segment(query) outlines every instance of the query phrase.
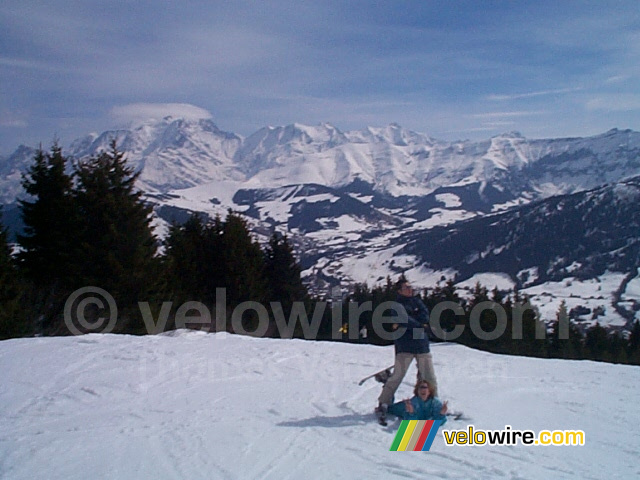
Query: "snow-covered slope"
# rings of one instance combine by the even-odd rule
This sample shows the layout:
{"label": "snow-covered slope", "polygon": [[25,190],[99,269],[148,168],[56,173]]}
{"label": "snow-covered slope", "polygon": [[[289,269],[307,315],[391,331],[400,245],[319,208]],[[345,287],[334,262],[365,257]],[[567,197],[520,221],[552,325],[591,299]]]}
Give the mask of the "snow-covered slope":
{"label": "snow-covered slope", "polygon": [[[624,295],[629,282],[638,275],[640,265],[640,176],[622,182],[571,195],[557,196],[499,214],[476,218],[450,226],[406,233],[398,242],[408,244],[400,253],[418,256],[418,264],[433,270],[453,270],[468,286],[479,280],[486,285],[486,278],[475,277],[485,272],[499,272],[511,282],[511,288],[516,287],[530,293],[535,296],[535,303],[549,304],[543,294],[557,298],[566,296],[570,309],[582,305],[584,312],[574,318],[591,323],[598,322],[625,327],[630,330],[633,322],[640,317],[640,297]],[[558,302],[554,302],[556,308],[550,312],[545,308],[545,319],[554,320]]]}
{"label": "snow-covered slope", "polygon": [[[383,428],[376,424],[372,414],[380,386],[372,381],[358,387],[357,380],[392,363],[392,348],[292,340],[259,339],[221,334],[180,331],[168,335],[137,337],[94,334],[80,337],[20,339],[0,342],[0,477],[10,479],[200,479],[365,478],[564,479],[637,478],[640,474],[640,437],[635,427],[640,423],[640,368],[581,361],[548,360],[494,355],[451,344],[437,344],[432,348],[441,394],[453,409],[462,409],[471,420],[447,422],[446,429],[466,430],[470,424],[479,429],[563,430],[584,430],[585,446],[446,446],[440,430],[429,452],[388,452],[399,423]],[[410,395],[413,366],[397,393],[401,399]]]}

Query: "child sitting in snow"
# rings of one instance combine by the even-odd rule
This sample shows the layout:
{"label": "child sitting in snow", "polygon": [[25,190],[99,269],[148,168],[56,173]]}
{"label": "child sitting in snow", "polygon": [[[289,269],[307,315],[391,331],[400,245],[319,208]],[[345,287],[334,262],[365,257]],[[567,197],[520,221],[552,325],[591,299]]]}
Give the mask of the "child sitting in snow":
{"label": "child sitting in snow", "polygon": [[443,403],[431,393],[431,387],[428,381],[424,380],[419,380],[414,389],[414,397],[403,401],[392,404],[388,409],[388,412],[397,416],[404,420],[441,420],[444,424],[446,421],[446,414],[448,409],[446,401]]}

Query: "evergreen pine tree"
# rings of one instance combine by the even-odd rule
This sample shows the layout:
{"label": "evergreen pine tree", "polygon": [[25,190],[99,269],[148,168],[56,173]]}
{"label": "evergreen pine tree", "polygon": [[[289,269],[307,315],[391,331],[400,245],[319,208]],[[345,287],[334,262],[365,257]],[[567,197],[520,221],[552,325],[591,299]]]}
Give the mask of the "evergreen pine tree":
{"label": "evergreen pine tree", "polygon": [[306,287],[303,285],[301,277],[301,269],[294,255],[293,250],[288,240],[287,235],[283,236],[277,233],[273,233],[265,250],[265,261],[264,266],[265,278],[267,282],[268,298],[269,301],[281,302],[285,313],[289,312],[294,302],[299,301],[306,301],[308,294]]}
{"label": "evergreen pine tree", "polygon": [[50,153],[46,153],[41,149],[36,153],[33,164],[23,176],[22,184],[30,199],[19,201],[25,234],[17,237],[22,249],[18,256],[26,276],[42,287],[57,286],[70,283],[69,278],[70,265],[75,253],[72,247],[74,238],[77,233],[77,212],[72,193],[72,177],[66,173],[67,160],[63,155],[60,147],[55,142]]}
{"label": "evergreen pine tree", "polygon": [[[488,345],[482,338],[477,335],[471,327],[471,313],[478,304],[489,301],[488,289],[480,284],[480,282],[476,282],[471,298],[468,305],[466,316],[466,325],[462,336],[461,337],[461,342],[471,347],[478,348],[487,349]],[[480,327],[483,331],[488,332],[492,331],[496,324],[490,321],[496,319],[493,313],[487,310],[483,310],[480,316]]]}
{"label": "evergreen pine tree", "polygon": [[[447,279],[443,287],[438,283],[431,293],[425,296],[424,302],[428,309],[432,313],[438,304],[442,302],[451,302],[457,305],[461,305],[465,309],[465,302],[458,295],[454,279]],[[468,328],[468,315],[462,318],[456,315],[454,311],[450,309],[445,309],[441,314],[439,320],[440,326],[445,333],[451,332],[459,324],[465,327],[463,335],[457,339],[460,343],[469,344],[470,340]],[[431,325],[433,325],[435,320],[432,314]]]}
{"label": "evergreen pine tree", "polygon": [[216,302],[217,298],[217,289],[226,287],[225,269],[224,266],[226,261],[230,261],[225,250],[224,238],[223,233],[225,224],[217,214],[213,221],[208,223],[205,227],[203,232],[204,236],[203,241],[201,262],[200,263],[202,280],[205,287],[204,294],[204,301],[212,303]]}
{"label": "evergreen pine tree", "polygon": [[445,282],[444,288],[443,286],[441,290],[442,301],[448,301],[456,303],[460,303],[461,299],[458,294],[455,285],[455,281],[452,277]]}
{"label": "evergreen pine tree", "polygon": [[496,286],[492,291],[491,297],[491,301],[501,304],[505,300],[504,295]]}
{"label": "evergreen pine tree", "polygon": [[181,303],[187,300],[194,301],[205,301],[206,277],[203,270],[207,263],[203,258],[205,254],[205,231],[206,227],[200,215],[194,214],[182,225],[172,225],[165,240],[166,252],[164,257],[168,288],[172,293],[174,301]]}
{"label": "evergreen pine tree", "polygon": [[221,247],[224,252],[224,259],[223,268],[225,284],[229,304],[235,306],[244,301],[264,302],[267,295],[267,286],[264,277],[264,260],[263,253],[258,243],[252,238],[245,220],[238,215],[230,211],[222,227],[222,238]]}
{"label": "evergreen pine tree", "polygon": [[173,225],[170,229],[169,234],[165,240],[166,251],[164,259],[170,290],[179,302],[190,301],[200,301],[210,305],[216,301],[216,288],[226,288],[225,263],[233,260],[225,254],[222,236],[224,225],[220,218],[216,217],[213,222],[208,223],[198,214],[194,214],[182,225]]}
{"label": "evergreen pine tree", "polygon": [[566,358],[575,359],[584,359],[584,336],[577,326],[573,323],[569,322],[569,332],[568,349],[566,352]]}
{"label": "evergreen pine tree", "polygon": [[[546,355],[546,337],[545,339],[546,328],[544,324],[540,319],[539,311],[534,307],[525,310],[522,317],[522,327],[523,339],[516,342],[519,348],[517,353],[521,355],[540,357]],[[525,305],[530,305],[530,299],[525,294],[523,301]],[[540,331],[543,335],[537,335]]]}
{"label": "evergreen pine tree", "polygon": [[135,183],[139,175],[126,165],[124,154],[117,149],[115,141],[111,141],[111,151],[102,153],[76,166],[78,182],[75,195],[84,229],[79,236],[79,253],[77,259],[77,267],[82,285],[97,286],[106,290],[116,299],[120,314],[117,331],[142,333],[143,325],[137,311],[137,301],[149,301],[154,288],[157,267],[155,258],[156,244],[151,225],[151,208],[142,201],[142,193],[135,188]]}
{"label": "evergreen pine tree", "polygon": [[608,335],[607,350],[605,360],[609,362],[616,363],[628,363],[627,353],[625,347],[625,342],[621,336],[618,332],[613,332]]}
{"label": "evergreen pine tree", "polygon": [[488,289],[480,284],[480,282],[476,282],[474,289],[472,298],[469,303],[469,308],[471,309],[480,303],[484,302],[489,301]]}
{"label": "evergreen pine tree", "polygon": [[[293,249],[288,240],[287,236],[274,232],[264,250],[264,277],[266,282],[267,298],[268,302],[276,302],[281,308],[285,318],[289,318],[295,303],[300,302],[307,312],[311,312],[307,289],[302,283],[301,274],[301,269],[294,255]],[[302,335],[300,324],[297,324],[295,335]],[[274,325],[269,333],[274,334],[276,329]],[[274,309],[274,315],[279,314]]]}
{"label": "evergreen pine tree", "polygon": [[627,354],[628,362],[636,365],[640,365],[640,321],[636,320],[633,324],[632,330],[627,343]]}
{"label": "evergreen pine tree", "polygon": [[[7,240],[7,233],[0,223],[0,340],[22,336],[28,332],[24,311],[21,307],[21,296],[23,287],[18,276]],[[0,210],[0,219],[2,212],[1,207]]]}
{"label": "evergreen pine tree", "polygon": [[605,329],[597,322],[594,326],[590,327],[587,331],[585,339],[585,346],[590,359],[601,361],[605,359],[608,344],[607,333]]}
{"label": "evergreen pine tree", "polygon": [[553,324],[551,336],[549,343],[549,347],[548,351],[550,356],[556,358],[567,358],[568,341],[560,338],[562,332],[569,331],[569,319],[567,306],[565,301],[563,299],[556,313],[556,319]]}

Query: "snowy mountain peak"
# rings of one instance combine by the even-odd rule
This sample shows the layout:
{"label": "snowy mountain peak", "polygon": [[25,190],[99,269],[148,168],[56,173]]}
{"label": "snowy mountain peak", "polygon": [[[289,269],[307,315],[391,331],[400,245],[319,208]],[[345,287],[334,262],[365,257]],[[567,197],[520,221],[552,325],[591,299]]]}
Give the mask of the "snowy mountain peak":
{"label": "snowy mountain peak", "polygon": [[517,131],[509,131],[511,132],[506,132],[491,138],[517,139],[525,139],[521,132]]}
{"label": "snowy mountain peak", "polygon": [[305,143],[325,144],[326,143],[333,144],[344,141],[344,135],[335,127],[327,123],[322,123],[315,126],[311,126],[295,123],[283,128],[280,140],[285,142],[291,140],[298,140]]}
{"label": "snowy mountain peak", "polygon": [[5,158],[0,158],[0,204],[9,204],[15,202],[16,198],[23,192],[21,181],[22,177],[22,173],[26,171],[32,163],[36,152],[35,149],[21,144],[11,155]]}
{"label": "snowy mountain peak", "polygon": [[[240,149],[236,152],[235,160],[239,167],[249,178],[262,171],[281,167],[286,169],[294,163],[305,160],[309,155],[317,154],[348,142],[344,134],[332,125],[326,123],[312,126],[295,123],[285,126],[263,128],[247,138]],[[303,182],[315,180],[305,178]]]}
{"label": "snowy mountain peak", "polygon": [[242,143],[242,138],[232,133],[221,131],[211,119],[166,116],[160,119],[144,119],[128,129],[111,130],[96,136],[92,135],[77,140],[71,144],[71,155],[78,159],[97,154],[108,149],[111,141],[115,140],[119,149],[125,152],[129,163],[137,170],[142,170],[140,181],[143,188],[152,192],[165,191],[173,189],[187,188],[215,180],[242,179],[233,162],[235,153]]}
{"label": "snowy mountain peak", "polygon": [[[196,115],[147,116],[130,127],[89,135],[74,142],[67,153],[78,159],[105,151],[114,138],[133,167],[141,171],[142,188],[151,192],[162,192],[193,187],[215,181],[247,182],[251,188],[272,188],[285,185],[314,183],[335,187],[347,185],[358,179],[372,185],[374,189],[398,196],[417,196],[430,194],[439,188],[469,184],[493,185],[497,190],[519,196],[524,192],[535,198],[587,189],[635,175],[640,172],[640,133],[615,129],[595,137],[542,140],[529,140],[517,132],[509,132],[481,142],[442,142],[392,123],[384,127],[368,127],[362,130],[343,132],[327,122],[312,126],[297,123],[263,128],[246,138],[219,129],[212,119]],[[8,173],[2,176],[8,192],[17,193],[16,178]],[[10,158],[20,157],[17,152]]]}
{"label": "snowy mountain peak", "polygon": [[486,154],[483,158],[489,160],[496,168],[505,170],[513,167],[520,168],[530,163],[533,159],[532,152],[528,149],[529,145],[527,139],[518,132],[511,132],[491,138],[490,146]]}
{"label": "snowy mountain peak", "polygon": [[396,123],[392,123],[387,126],[382,128],[376,127],[368,127],[364,130],[349,132],[345,133],[353,143],[365,143],[369,142],[378,143],[387,143],[399,147],[405,147],[411,145],[423,145],[430,146],[435,142],[430,137],[405,129]]}

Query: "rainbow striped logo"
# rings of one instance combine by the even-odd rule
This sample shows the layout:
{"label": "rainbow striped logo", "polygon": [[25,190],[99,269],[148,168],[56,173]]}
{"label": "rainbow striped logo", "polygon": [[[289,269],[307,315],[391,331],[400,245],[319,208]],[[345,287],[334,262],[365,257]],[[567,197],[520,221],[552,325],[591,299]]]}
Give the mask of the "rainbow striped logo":
{"label": "rainbow striped logo", "polygon": [[391,446],[390,451],[429,451],[434,440],[439,427],[443,421],[439,420],[403,420],[399,428],[395,438]]}

